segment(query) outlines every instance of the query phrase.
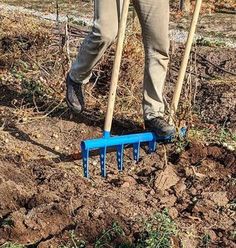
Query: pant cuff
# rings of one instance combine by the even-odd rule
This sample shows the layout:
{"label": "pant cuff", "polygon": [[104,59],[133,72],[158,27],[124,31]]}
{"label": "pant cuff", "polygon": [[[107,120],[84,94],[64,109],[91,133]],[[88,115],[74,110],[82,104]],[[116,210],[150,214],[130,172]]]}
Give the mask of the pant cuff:
{"label": "pant cuff", "polygon": [[153,113],[148,113],[144,114],[144,120],[150,120],[160,117],[164,117],[164,112],[157,112]]}

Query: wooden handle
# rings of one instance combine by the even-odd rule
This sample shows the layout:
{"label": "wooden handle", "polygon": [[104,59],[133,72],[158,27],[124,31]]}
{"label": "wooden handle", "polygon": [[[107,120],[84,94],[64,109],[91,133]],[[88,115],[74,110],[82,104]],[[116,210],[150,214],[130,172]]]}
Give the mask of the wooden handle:
{"label": "wooden handle", "polygon": [[120,23],[119,24],[118,38],[116,51],[114,64],[113,68],[112,75],[110,90],[108,101],[108,104],[106,116],[104,130],[106,132],[110,132],[111,130],[114,107],[116,95],[117,85],[118,84],[120,68],[123,49],[124,40],[125,38],[125,34],[129,8],[130,0],[124,0],[123,5]]}
{"label": "wooden handle", "polygon": [[194,36],[196,29],[199,16],[201,8],[202,2],[202,0],[197,0],[196,3],[194,12],[191,24],[190,30],[187,41],[185,51],[177,81],[175,89],[171,106],[171,120],[173,121],[175,115],[177,111],[180,97],[186,72],[189,58],[193,42]]}

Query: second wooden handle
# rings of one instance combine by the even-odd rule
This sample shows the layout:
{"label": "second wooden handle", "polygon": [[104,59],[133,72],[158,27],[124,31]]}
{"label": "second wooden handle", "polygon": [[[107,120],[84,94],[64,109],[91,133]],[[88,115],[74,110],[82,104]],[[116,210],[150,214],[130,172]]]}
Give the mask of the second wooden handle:
{"label": "second wooden handle", "polygon": [[194,36],[196,29],[199,16],[201,8],[202,2],[202,0],[197,0],[193,16],[189,33],[186,45],[184,56],[182,61],[180,70],[174,93],[172,102],[171,107],[171,118],[173,121],[174,116],[177,111],[180,97],[183,85],[186,72],[190,54],[192,45],[193,43]]}

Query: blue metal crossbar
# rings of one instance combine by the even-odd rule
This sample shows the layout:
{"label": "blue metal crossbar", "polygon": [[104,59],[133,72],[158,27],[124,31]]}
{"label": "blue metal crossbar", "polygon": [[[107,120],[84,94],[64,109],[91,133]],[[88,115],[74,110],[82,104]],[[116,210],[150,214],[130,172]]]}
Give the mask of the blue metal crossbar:
{"label": "blue metal crossbar", "polygon": [[[155,152],[157,143],[170,142],[175,138],[171,136],[166,136],[162,137],[158,136],[153,132],[148,132],[118,136],[110,136],[110,132],[104,132],[103,137],[101,138],[82,141],[81,145],[83,160],[83,164],[84,176],[89,179],[89,152],[93,150],[100,150],[100,155],[101,175],[105,178],[107,174],[106,169],[106,155],[107,149],[112,147],[117,149],[117,154],[118,170],[121,171],[123,170],[123,159],[124,149],[126,145],[133,145],[133,155],[135,161],[139,161],[141,143],[148,143],[149,152]],[[180,135],[184,136],[186,132],[186,128],[182,128],[180,134]]]}

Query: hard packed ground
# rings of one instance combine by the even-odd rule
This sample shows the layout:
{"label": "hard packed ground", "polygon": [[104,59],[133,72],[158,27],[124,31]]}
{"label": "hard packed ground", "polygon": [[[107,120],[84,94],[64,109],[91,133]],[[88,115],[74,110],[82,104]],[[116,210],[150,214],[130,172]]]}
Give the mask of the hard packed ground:
{"label": "hard packed ground", "polygon": [[[83,179],[80,151],[80,140],[97,137],[102,134],[103,123],[115,46],[111,47],[94,71],[91,81],[86,87],[86,110],[82,115],[76,116],[68,110],[64,101],[64,78],[71,62],[83,38],[87,33],[87,28],[72,24],[58,24],[15,13],[10,15],[2,10],[0,16],[0,175],[0,247],[120,247],[192,247],[236,247],[236,226],[235,222],[236,196],[236,72],[235,49],[223,47],[223,43],[210,43],[202,39],[196,41],[192,52],[178,116],[177,127],[186,124],[189,130],[187,139],[177,139],[174,144],[160,145],[155,154],[148,154],[144,146],[141,150],[141,158],[137,164],[133,162],[131,148],[126,149],[124,158],[125,168],[123,173],[118,173],[115,153],[109,152],[107,162],[108,176],[105,180],[100,177],[99,160],[97,154],[91,155],[90,166],[91,180]],[[141,107],[142,95],[143,53],[139,28],[130,20],[117,96],[113,133],[118,135],[143,130],[142,111]],[[171,46],[170,63],[165,92],[166,101],[170,103],[184,48],[182,44],[172,42]]]}

